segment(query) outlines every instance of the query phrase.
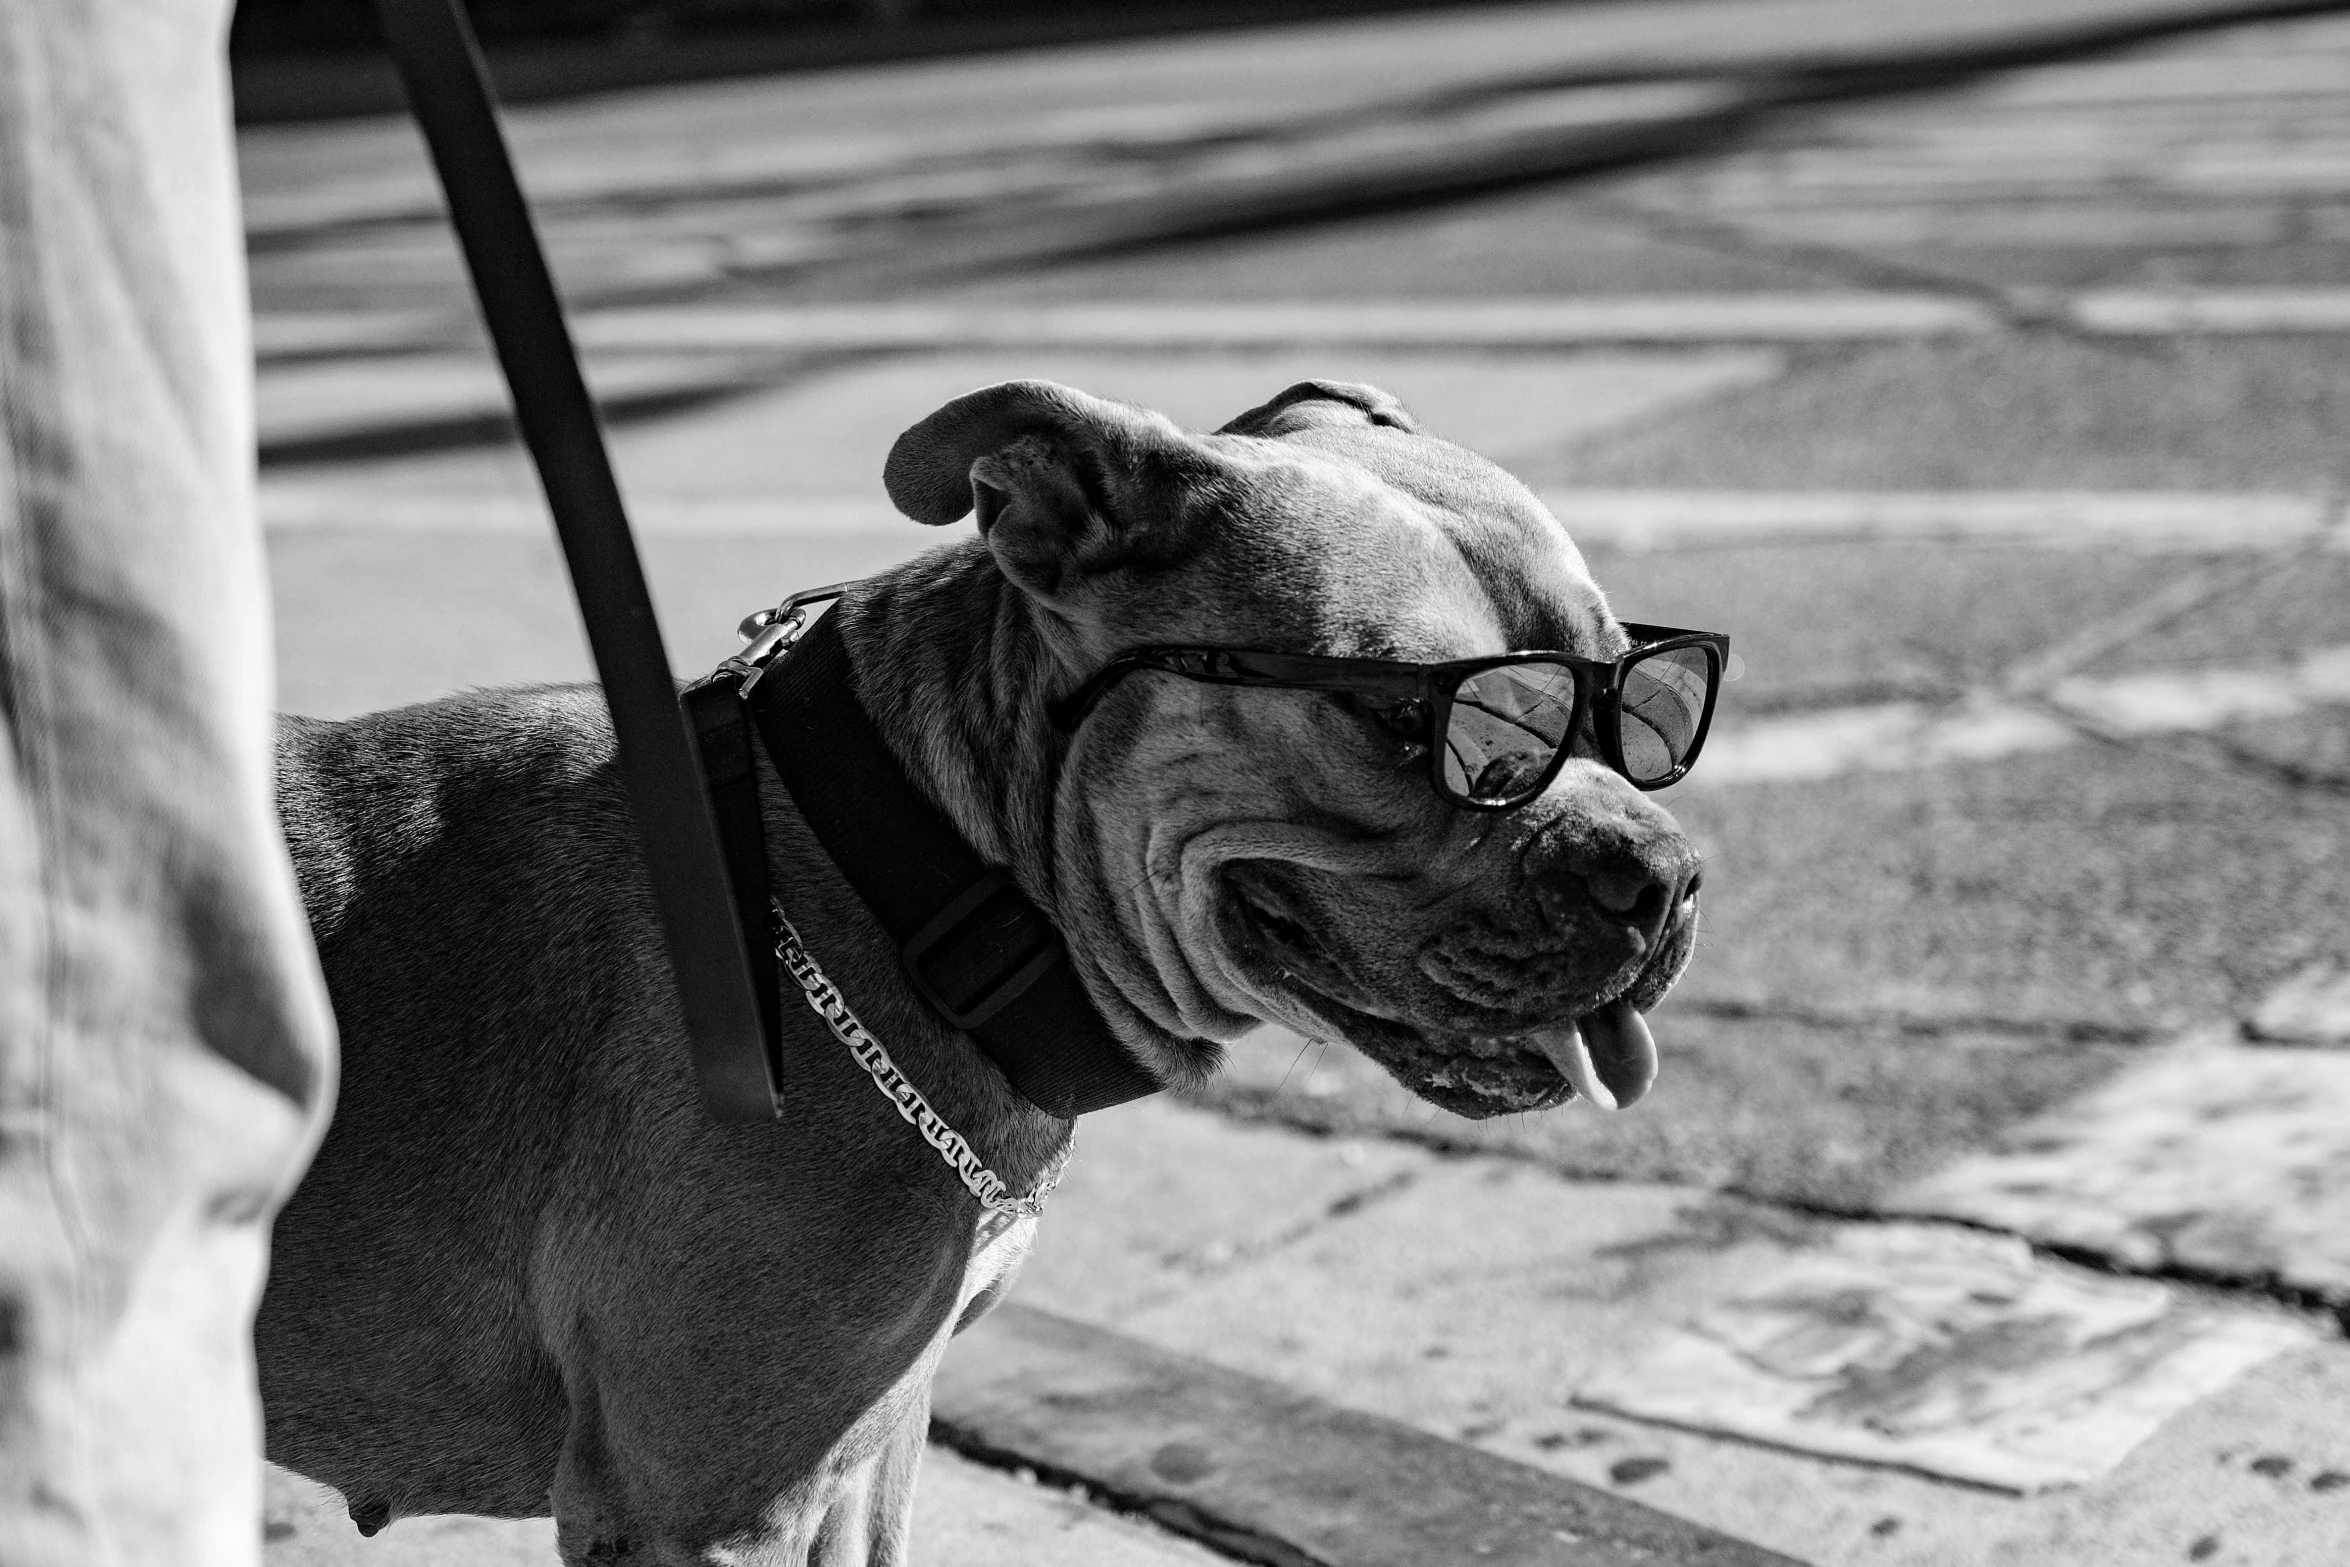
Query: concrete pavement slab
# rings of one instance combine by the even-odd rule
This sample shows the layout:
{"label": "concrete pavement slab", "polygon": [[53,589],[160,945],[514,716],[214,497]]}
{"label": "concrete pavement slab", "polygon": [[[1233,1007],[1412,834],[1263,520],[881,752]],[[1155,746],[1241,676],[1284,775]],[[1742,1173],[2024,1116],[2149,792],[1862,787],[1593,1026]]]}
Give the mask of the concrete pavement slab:
{"label": "concrete pavement slab", "polygon": [[951,1449],[933,1445],[926,1454],[916,1495],[911,1567],[1213,1567],[1230,1559],[1148,1522],[1103,1509],[1067,1492],[972,1462]]}
{"label": "concrete pavement slab", "polygon": [[2174,1270],[2198,1277],[2276,1286],[2340,1308],[2350,1307],[2350,1058],[2338,1052],[2245,1044],[2228,1028],[2193,1032],[2073,1102],[2009,1129],[1987,1147],[1885,1197],[1888,1210],[1959,1218],[2145,1270]]}
{"label": "concrete pavement slab", "polygon": [[1089,1156],[1071,1170],[1055,1200],[1055,1215],[1076,1214],[1072,1228],[1054,1227],[1064,1238],[1039,1244],[1023,1270],[1024,1294],[1090,1321],[1114,1323],[1209,1278],[1280,1251],[1334,1217],[1378,1200],[1427,1173],[1436,1156],[1393,1140],[1310,1137],[1284,1128],[1237,1126],[1162,1098],[1122,1105],[1086,1118],[1079,1135]]}
{"label": "concrete pavement slab", "polygon": [[[1510,1160],[1431,1160],[1416,1177],[1222,1273],[1191,1277],[1163,1268],[1164,1299],[1113,1319],[1119,1331],[1395,1418],[1655,1503],[1817,1563],[1948,1567],[2059,1562],[2135,1567],[2178,1560],[2208,1536],[2220,1561],[2320,1567],[2350,1543],[2350,1499],[2350,1453],[2333,1406],[2350,1388],[2350,1350],[2328,1338],[2269,1361],[2197,1402],[2169,1401],[2170,1418],[2098,1480],[2026,1499],[1639,1421],[1578,1406],[1582,1391],[1625,1376],[1707,1306],[1769,1292],[1788,1270],[1875,1230],[1680,1187],[1566,1181]],[[1022,1280],[1014,1299],[1074,1311],[1053,1280],[1083,1275],[1083,1259],[1137,1220],[1125,1196],[1141,1178],[1103,1174],[1116,1161],[1156,1169],[1162,1209],[1179,1212],[1201,1162],[1195,1141],[1172,1163],[1152,1136],[1123,1136],[1082,1149],[1040,1234],[1036,1273]],[[1881,1271],[1798,1339],[1827,1346],[1867,1338],[1859,1324],[1927,1320],[1950,1305],[1948,1264],[1984,1242],[1967,1231],[1926,1227],[1947,1239],[1939,1294],[1910,1295]],[[2234,1326],[2284,1323],[2287,1334],[2309,1333],[2307,1323],[2172,1286],[2131,1281],[2122,1287]],[[1911,1387],[1972,1388],[1967,1367],[1996,1383],[1998,1363],[1946,1356]],[[2007,1282],[2055,1278],[2094,1297],[2106,1282],[2054,1264],[2018,1262],[2006,1248]],[[2149,1385],[2107,1365],[2116,1408]],[[1246,1168],[1260,1144],[1234,1142],[1221,1168]],[[2043,1319],[2024,1294],[2019,1318]],[[1198,1137],[1231,1132],[1209,1121]]]}
{"label": "concrete pavement slab", "polygon": [[2024,1493],[2097,1481],[2170,1418],[2277,1354],[2322,1342],[2318,1329],[2274,1314],[2219,1310],[2151,1281],[2112,1279],[2038,1259],[2021,1240],[1920,1226],[1846,1226],[1725,1299],[1705,1305],[1638,1357],[1611,1366],[1579,1388],[1578,1406]]}
{"label": "concrete pavement slab", "polygon": [[1489,1561],[1500,1567],[1634,1567],[1662,1561],[1681,1567],[1796,1567],[1789,1558],[1611,1494],[1198,1359],[1022,1306],[1003,1306],[951,1348],[934,1387],[934,1425],[961,1447],[1030,1457],[1051,1472],[1078,1476],[1160,1521],[1211,1542],[1233,1556],[1274,1566],[1417,1567],[1434,1562]]}

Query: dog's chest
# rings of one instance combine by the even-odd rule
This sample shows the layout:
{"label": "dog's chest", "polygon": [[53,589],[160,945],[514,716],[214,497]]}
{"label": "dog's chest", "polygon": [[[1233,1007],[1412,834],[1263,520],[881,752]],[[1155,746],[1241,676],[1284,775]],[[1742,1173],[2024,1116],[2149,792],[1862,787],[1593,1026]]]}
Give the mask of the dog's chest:
{"label": "dog's chest", "polygon": [[1032,1247],[1039,1221],[1033,1217],[985,1216],[978,1227],[956,1305],[955,1320],[964,1326],[991,1307],[1013,1280]]}

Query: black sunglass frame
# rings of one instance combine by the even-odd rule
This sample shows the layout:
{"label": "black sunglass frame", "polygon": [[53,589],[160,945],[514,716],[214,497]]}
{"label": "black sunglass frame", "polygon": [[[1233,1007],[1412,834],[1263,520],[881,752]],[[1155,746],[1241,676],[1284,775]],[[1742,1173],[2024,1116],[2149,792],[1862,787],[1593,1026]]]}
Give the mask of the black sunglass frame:
{"label": "black sunglass frame", "polygon": [[[1073,732],[1110,688],[1127,674],[1142,670],[1168,673],[1203,683],[1315,691],[1418,704],[1424,716],[1429,783],[1440,798],[1467,809],[1495,811],[1520,807],[1547,789],[1574,749],[1574,739],[1588,715],[1604,760],[1620,776],[1646,792],[1667,788],[1688,775],[1703,747],[1730,655],[1727,634],[1636,623],[1623,623],[1634,645],[1614,660],[1591,660],[1555,650],[1534,650],[1436,663],[1200,646],[1150,646],[1119,653],[1069,695],[1050,704],[1047,717],[1062,732]],[[1542,663],[1569,669],[1575,697],[1566,733],[1535,783],[1506,797],[1477,797],[1448,788],[1439,754],[1456,692],[1470,677],[1499,667]],[[1621,737],[1623,681],[1633,665],[1648,657],[1686,647],[1704,648],[1709,664],[1704,706],[1685,753],[1671,774],[1646,782],[1633,776],[1625,761]]]}

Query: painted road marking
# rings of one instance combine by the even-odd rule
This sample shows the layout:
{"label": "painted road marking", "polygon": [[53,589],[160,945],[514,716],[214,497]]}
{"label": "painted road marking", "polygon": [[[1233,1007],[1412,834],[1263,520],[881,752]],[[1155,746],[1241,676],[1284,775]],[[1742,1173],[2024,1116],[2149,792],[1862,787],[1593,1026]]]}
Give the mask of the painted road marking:
{"label": "painted road marking", "polygon": [[2216,1279],[2278,1283],[2338,1306],[2350,1304],[2350,1054],[2246,1044],[2224,1025],[2191,1034],[2087,1096],[2003,1135],[1989,1151],[1970,1155],[1897,1193],[1885,1205],[1893,1212],[1961,1219],[2046,1243],[2081,1249],[2140,1270],[2177,1269]]}
{"label": "painted road marking", "polygon": [[2278,492],[1766,492],[1580,489],[1544,491],[1543,500],[1584,547],[1642,551],[1816,542],[2012,544],[2044,548],[2232,553],[2283,550],[2320,538],[2336,520],[2338,505],[2325,497]]}
{"label": "painted road marking", "polygon": [[[2326,498],[2280,493],[2031,492],[1727,492],[1654,490],[1553,489],[1540,496],[1584,549],[1636,552],[1814,543],[2003,544],[2040,548],[2267,554],[2321,540],[2333,527],[2337,507]],[[418,488],[271,473],[262,480],[262,515],[268,527],[510,532],[544,526],[536,498],[526,493]],[[742,493],[679,494],[631,483],[632,510],[658,531],[793,535],[907,527],[879,493],[802,491],[792,487]],[[1684,389],[1659,381],[1657,396],[1679,395]],[[2350,530],[2335,530],[2341,546],[2350,549]],[[779,480],[797,470],[778,467]]]}
{"label": "painted road marking", "polygon": [[2313,707],[2350,703],[2350,647],[2333,647],[2307,653],[2294,665],[2273,669],[2206,669],[2093,680],[2076,678],[2057,682],[2048,691],[2049,701],[2102,732],[2127,737],[2215,729],[2233,722],[2294,716]]}
{"label": "painted road marking", "polygon": [[2257,669],[2192,670],[2103,679],[2060,680],[2035,704],[1980,693],[1945,709],[1918,702],[1872,704],[1763,721],[1710,736],[1700,764],[1685,787],[1825,779],[1857,771],[1901,771],[2061,749],[2079,742],[2087,731],[2131,739],[2155,734],[2207,732],[2238,722],[2296,716],[2324,707],[2350,705],[2350,646],[2316,649],[2291,665]]}
{"label": "painted road marking", "polygon": [[[1944,293],[1822,292],[1401,301],[1088,304],[971,307],[910,304],[640,308],[589,312],[578,323],[581,342],[593,350],[637,352],[916,348],[945,346],[1183,348],[1361,345],[1522,349],[1627,342],[1902,340],[1982,333],[2002,329],[2001,314],[1976,300]],[[2350,331],[2350,288],[2099,290],[2056,299],[2049,308],[2087,331],[2121,336]]]}
{"label": "painted road marking", "polygon": [[[603,353],[873,352],[947,348],[1206,349],[1357,346],[1518,350],[1634,343],[1897,341],[1986,334],[2006,329],[2005,313],[1975,297],[1925,292],[1815,291],[1811,292],[1400,300],[1003,304],[679,305],[588,310],[574,321],[582,350]],[[2350,287],[2101,290],[2032,300],[2032,312],[2100,335],[2143,336],[2350,332]],[[397,342],[426,347],[469,328],[457,317],[355,312],[339,318],[319,313],[262,314],[255,323],[260,356],[377,351]]]}
{"label": "painted road marking", "polygon": [[[2069,317],[2085,331],[2106,335],[2134,336],[2266,334],[2271,333],[2338,333],[2350,330],[2350,288],[2213,288],[2209,289],[2096,291],[2078,296],[2070,303]],[[2338,186],[2340,175],[2328,176]]]}
{"label": "painted road marking", "polygon": [[2252,1039],[2279,1044],[2338,1048],[2350,1046],[2350,967],[2341,959],[2313,963],[2271,993],[2255,1011],[2247,1031]]}
{"label": "painted road marking", "polygon": [[1931,293],[1812,293],[1369,302],[1282,300],[1256,302],[953,306],[912,304],[644,308],[588,312],[578,322],[579,339],[590,351],[825,350],[981,347],[1024,350],[1053,347],[1185,349],[1355,345],[1401,347],[1533,348],[1626,342],[1803,341],[1931,337],[1992,331],[1998,318],[1973,301]]}
{"label": "painted road marking", "polygon": [[1670,1330],[1647,1351],[1585,1383],[1575,1401],[1584,1407],[1851,1460],[1893,1466],[2023,1493],[2097,1480],[2175,1413],[2280,1352],[2316,1342],[2315,1330],[2281,1313],[2216,1310],[2152,1281],[2113,1279],[2039,1258],[2020,1240],[1925,1225],[1850,1226]]}
{"label": "painted road marking", "polygon": [[[1692,401],[1768,384],[1785,366],[1777,349],[1734,347],[1496,356],[1450,351],[1277,351],[1198,354],[1095,350],[926,351],[795,370],[771,358],[707,356],[705,389],[727,396],[672,405],[669,413],[614,421],[612,445],[631,493],[739,497],[834,496],[860,498],[889,516],[879,480],[882,457],[910,422],[973,388],[1015,378],[1045,378],[1154,409],[1193,429],[1214,429],[1288,385],[1317,377],[1409,388],[1411,406],[1425,424],[1504,463]],[[270,455],[308,437],[336,437],[346,444],[368,429],[371,405],[384,433],[503,413],[505,396],[491,361],[450,354],[281,367],[261,375],[263,463],[283,475],[292,465]],[[600,398],[637,401],[695,389],[684,355],[591,358],[588,379]]]}
{"label": "painted road marking", "polygon": [[[272,531],[540,535],[552,528],[543,499],[529,490],[526,472],[519,488],[490,492],[472,489],[393,488],[340,481],[316,482],[266,477],[259,488],[259,510],[264,526]],[[655,535],[837,538],[908,533],[916,527],[880,498],[649,494],[629,497],[630,522],[638,532]]]}

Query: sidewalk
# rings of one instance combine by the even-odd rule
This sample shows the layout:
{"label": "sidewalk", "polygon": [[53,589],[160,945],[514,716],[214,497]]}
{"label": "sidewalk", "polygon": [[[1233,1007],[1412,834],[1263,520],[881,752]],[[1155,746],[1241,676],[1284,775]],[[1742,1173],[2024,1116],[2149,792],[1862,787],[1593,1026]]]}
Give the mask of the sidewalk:
{"label": "sidewalk", "polygon": [[[1014,1298],[1367,1409],[1732,1532],[1821,1567],[2203,1561],[2331,1567],[2350,1549],[2350,1436],[2338,1414],[2350,1392],[2350,1352],[2328,1320],[2187,1286],[2122,1282],[1953,1225],[1843,1221],[1677,1185],[1567,1180],[1515,1161],[1239,1125],[1187,1106],[1152,1102],[1096,1117]],[[1778,1347],[1779,1363],[1744,1380],[1689,1355],[1714,1333],[1743,1329]],[[1971,1317],[1958,1301],[1996,1291]],[[1666,1415],[1664,1390],[1693,1394]]]}

